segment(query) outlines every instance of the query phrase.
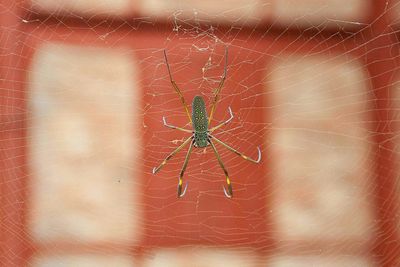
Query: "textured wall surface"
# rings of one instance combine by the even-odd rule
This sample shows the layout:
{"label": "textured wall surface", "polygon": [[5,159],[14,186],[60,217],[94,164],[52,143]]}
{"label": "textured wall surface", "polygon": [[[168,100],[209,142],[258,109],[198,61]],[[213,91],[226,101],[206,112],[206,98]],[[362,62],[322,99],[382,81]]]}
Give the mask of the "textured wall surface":
{"label": "textured wall surface", "polygon": [[[63,242],[88,244],[92,242],[117,243],[131,243],[140,238],[141,219],[141,207],[137,204],[138,194],[137,166],[133,163],[140,156],[139,141],[134,130],[137,120],[133,114],[138,102],[139,88],[135,88],[134,78],[137,74],[133,59],[128,57],[118,50],[72,46],[56,44],[45,44],[37,50],[32,63],[30,90],[30,131],[29,141],[31,149],[29,155],[32,172],[30,185],[30,231],[34,240],[45,244],[51,242]],[[70,258],[66,261],[79,262],[80,258]]]}
{"label": "textured wall surface", "polygon": [[[152,0],[72,0],[29,0],[0,6],[0,35],[0,49],[4,43],[8,48],[0,50],[0,155],[2,210],[5,219],[2,225],[0,257],[6,255],[5,266],[63,267],[120,266],[168,267],[193,266],[303,267],[307,266],[382,267],[398,266],[400,251],[398,228],[400,155],[399,125],[400,89],[398,81],[398,13],[400,2],[351,0],[170,1]],[[224,196],[222,186],[227,184],[224,173],[211,148],[193,149],[183,180],[189,184],[185,198],[176,198],[177,184],[188,147],[176,154],[156,176],[151,171],[192,133],[164,127],[163,115],[170,124],[187,129],[191,127],[179,97],[170,82],[163,51],[167,53],[171,72],[190,109],[194,95],[202,95],[209,110],[224,70],[226,47],[229,51],[227,59],[227,76],[211,126],[229,119],[229,106],[235,118],[212,134],[249,157],[256,158],[258,146],[263,157],[259,164],[248,162],[217,143],[217,148],[228,172],[235,196],[230,200]]]}

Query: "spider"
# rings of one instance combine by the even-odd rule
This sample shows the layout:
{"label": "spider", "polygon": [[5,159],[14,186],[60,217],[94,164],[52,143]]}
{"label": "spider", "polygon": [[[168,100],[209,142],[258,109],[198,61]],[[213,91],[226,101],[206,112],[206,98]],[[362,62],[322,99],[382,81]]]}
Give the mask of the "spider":
{"label": "spider", "polygon": [[164,56],[172,86],[179,96],[182,104],[188,117],[189,121],[193,126],[193,130],[183,128],[168,124],[164,116],[163,121],[164,126],[181,131],[191,133],[191,136],[189,137],[171,153],[165,158],[159,166],[153,168],[153,174],[155,174],[176,154],[181,150],[190,142],[190,145],[185,158],[179,177],[177,193],[178,199],[184,196],[186,192],[188,184],[186,184],[182,192],[183,176],[188,164],[189,158],[193,147],[198,148],[204,148],[210,145],[218,161],[220,166],[223,170],[226,178],[227,189],[222,185],[224,193],[227,198],[232,198],[233,195],[231,182],[227,171],[215,146],[213,140],[248,161],[255,163],[259,163],[261,159],[261,152],[258,146],[258,159],[255,160],[243,154],[215,137],[211,133],[230,122],[234,118],[231,108],[228,107],[230,118],[216,126],[210,128],[210,124],[214,114],[219,97],[219,94],[223,86],[226,77],[227,67],[228,50],[226,46],[225,51],[225,64],[223,76],[216,90],[209,117],[207,115],[204,99],[200,96],[195,96],[192,103],[192,117],[190,114],[184,98],[178,86],[172,77],[166,52],[164,49]]}

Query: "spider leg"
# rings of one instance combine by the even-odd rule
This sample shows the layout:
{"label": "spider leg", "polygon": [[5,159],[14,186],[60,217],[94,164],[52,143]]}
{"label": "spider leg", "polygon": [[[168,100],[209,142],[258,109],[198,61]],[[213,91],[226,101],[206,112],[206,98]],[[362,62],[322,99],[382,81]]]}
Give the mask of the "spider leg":
{"label": "spider leg", "polygon": [[186,169],[194,143],[194,141],[192,141],[190,145],[187,153],[185,159],[182,169],[180,173],[180,177],[179,177],[177,194],[178,198],[180,198],[184,196],[186,192],[188,185],[187,181],[183,191],[182,193],[182,186],[183,182],[182,178]]}
{"label": "spider leg", "polygon": [[158,167],[154,167],[153,170],[153,174],[157,173],[167,162],[169,160],[184,147],[187,143],[193,139],[193,136],[191,136],[188,138],[179,146],[171,153],[170,153]]}
{"label": "spider leg", "polygon": [[170,68],[167,57],[166,51],[164,49],[164,55],[168,71],[170,79],[170,81],[173,87],[178,94],[182,103],[182,104],[184,107],[190,122],[191,124],[192,122],[192,120],[190,115],[189,110],[186,103],[184,98],[179,88],[176,83],[173,79],[171,73]]}
{"label": "spider leg", "polygon": [[209,136],[217,142],[225,147],[229,150],[233,152],[239,156],[240,156],[246,160],[247,160],[254,163],[259,163],[261,159],[261,151],[259,147],[257,147],[258,151],[258,158],[259,159],[255,160],[247,156],[233,148],[216,138],[216,137],[209,135]]}
{"label": "spider leg", "polygon": [[211,140],[212,139],[208,139],[208,141],[210,144],[213,150],[220,165],[224,172],[226,177],[226,181],[228,188],[228,190],[227,191],[224,185],[223,187],[224,193],[227,198],[232,198],[233,194],[232,190],[232,186],[229,177],[228,172],[225,167],[222,161],[218,152],[217,151],[215,146]]}
{"label": "spider leg", "polygon": [[166,121],[165,117],[163,115],[163,122],[164,126],[169,127],[167,128],[175,129],[186,132],[190,133],[194,133],[190,130],[186,129],[172,125],[168,124]]}
{"label": "spider leg", "polygon": [[216,105],[219,99],[219,94],[222,88],[226,78],[227,68],[228,49],[229,48],[225,47],[225,63],[224,72],[221,80],[216,90],[210,114],[208,122],[209,126],[210,125],[213,115],[215,111]]}
{"label": "spider leg", "polygon": [[234,117],[232,111],[230,107],[228,107],[228,110],[230,114],[230,118],[229,119],[214,127],[209,130],[209,132],[212,132],[225,125],[229,123],[233,118]]}

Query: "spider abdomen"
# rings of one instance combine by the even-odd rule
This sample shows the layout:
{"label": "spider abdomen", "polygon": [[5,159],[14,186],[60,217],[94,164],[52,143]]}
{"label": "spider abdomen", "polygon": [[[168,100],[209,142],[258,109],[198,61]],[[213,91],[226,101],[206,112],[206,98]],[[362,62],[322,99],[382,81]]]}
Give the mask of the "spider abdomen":
{"label": "spider abdomen", "polygon": [[198,147],[206,147],[208,144],[207,137],[208,139],[208,133],[207,135],[208,127],[208,119],[204,99],[200,96],[195,96],[193,100],[192,107],[192,116],[193,126],[195,138],[195,145]]}

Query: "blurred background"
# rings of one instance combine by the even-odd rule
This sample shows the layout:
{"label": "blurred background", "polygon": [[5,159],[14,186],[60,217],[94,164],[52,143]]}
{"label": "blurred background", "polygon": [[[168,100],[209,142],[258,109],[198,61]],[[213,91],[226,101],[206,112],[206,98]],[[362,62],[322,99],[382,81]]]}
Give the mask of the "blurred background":
{"label": "blurred background", "polygon": [[[0,0],[0,82],[1,266],[67,267],[110,266],[177,266],[213,267],[218,266],[281,267],[330,266],[400,266],[399,198],[399,111],[400,105],[398,24],[400,17],[400,2],[377,0],[260,0],[256,1],[70,0]],[[178,95],[171,86],[163,53],[166,49],[172,74],[190,108],[194,95],[202,95],[209,109],[224,71],[225,48],[228,49],[226,81],[211,126],[229,118],[228,107],[233,110],[234,120],[216,131],[215,136],[250,157],[257,158],[257,146],[262,150],[261,164],[249,163],[221,146],[216,145],[232,181],[234,197],[228,200],[223,194],[224,174],[210,148],[193,150],[184,178],[189,183],[186,195],[179,200],[176,196],[177,184],[187,147],[171,159],[159,173],[153,175],[152,170],[190,134],[163,127],[162,116],[171,124],[192,129]]]}

